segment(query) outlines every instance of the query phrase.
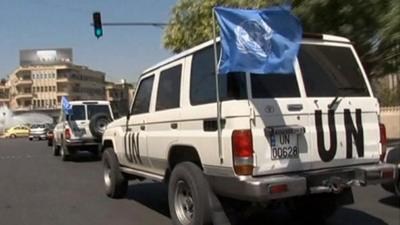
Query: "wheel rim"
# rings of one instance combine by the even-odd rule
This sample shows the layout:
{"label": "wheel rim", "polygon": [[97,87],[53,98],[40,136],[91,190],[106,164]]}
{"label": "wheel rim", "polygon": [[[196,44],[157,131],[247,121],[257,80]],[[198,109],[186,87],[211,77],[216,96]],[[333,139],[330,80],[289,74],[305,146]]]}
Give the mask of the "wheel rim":
{"label": "wheel rim", "polygon": [[108,163],[108,162],[105,161],[104,166],[104,180],[107,191],[111,185],[111,169]]}
{"label": "wheel rim", "polygon": [[194,210],[195,208],[192,195],[190,188],[186,182],[182,180],[178,180],[175,192],[174,204],[176,213],[178,218],[181,223],[186,225],[191,223],[194,217]]}

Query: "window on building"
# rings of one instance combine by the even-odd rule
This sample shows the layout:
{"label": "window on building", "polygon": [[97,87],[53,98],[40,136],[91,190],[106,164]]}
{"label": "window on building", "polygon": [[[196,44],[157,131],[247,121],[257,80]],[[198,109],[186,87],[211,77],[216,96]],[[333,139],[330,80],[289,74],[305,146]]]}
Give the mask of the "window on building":
{"label": "window on building", "polygon": [[180,101],[180,89],[182,64],[169,69],[165,70],[160,73],[160,79],[158,87],[157,98],[156,109],[157,111],[162,110],[174,108],[178,108]]}

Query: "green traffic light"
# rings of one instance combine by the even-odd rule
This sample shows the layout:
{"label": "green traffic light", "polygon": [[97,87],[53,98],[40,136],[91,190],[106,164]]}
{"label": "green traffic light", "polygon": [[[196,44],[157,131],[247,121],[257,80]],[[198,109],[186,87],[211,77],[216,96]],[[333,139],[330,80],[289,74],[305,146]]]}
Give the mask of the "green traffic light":
{"label": "green traffic light", "polygon": [[103,34],[103,33],[102,29],[96,29],[95,32],[95,36],[98,38],[102,36]]}

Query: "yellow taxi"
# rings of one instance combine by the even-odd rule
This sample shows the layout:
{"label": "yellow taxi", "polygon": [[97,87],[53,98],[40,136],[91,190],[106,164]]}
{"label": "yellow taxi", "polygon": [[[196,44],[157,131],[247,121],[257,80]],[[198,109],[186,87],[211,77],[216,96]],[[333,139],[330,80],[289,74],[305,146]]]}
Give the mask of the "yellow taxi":
{"label": "yellow taxi", "polygon": [[19,126],[14,126],[7,129],[4,134],[5,137],[9,138],[24,137],[28,137],[29,135],[30,129],[28,127],[21,125],[17,125]]}

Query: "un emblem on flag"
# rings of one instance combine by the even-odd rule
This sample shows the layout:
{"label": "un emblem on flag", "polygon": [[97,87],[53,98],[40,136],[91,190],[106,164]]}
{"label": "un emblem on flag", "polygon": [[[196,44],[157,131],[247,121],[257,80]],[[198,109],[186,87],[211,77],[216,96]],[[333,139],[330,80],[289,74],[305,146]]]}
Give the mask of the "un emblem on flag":
{"label": "un emblem on flag", "polygon": [[236,42],[237,47],[240,52],[244,54],[252,54],[262,59],[266,59],[271,53],[271,42],[273,31],[270,26],[262,20],[248,20],[241,23],[235,28]]}

